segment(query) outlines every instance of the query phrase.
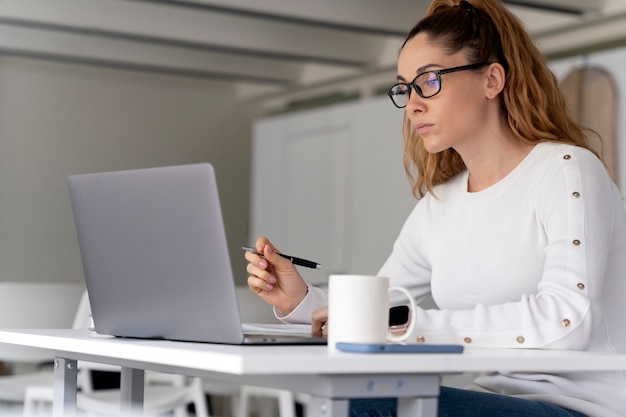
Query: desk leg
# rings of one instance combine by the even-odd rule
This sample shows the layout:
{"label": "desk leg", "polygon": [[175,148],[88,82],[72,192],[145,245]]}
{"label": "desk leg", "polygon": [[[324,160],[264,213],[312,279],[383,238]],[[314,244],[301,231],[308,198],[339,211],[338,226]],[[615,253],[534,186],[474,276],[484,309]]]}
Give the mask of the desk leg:
{"label": "desk leg", "polygon": [[438,403],[440,376],[436,374],[421,374],[417,375],[333,375],[322,377],[319,382],[321,388],[312,397],[307,407],[308,417],[347,417],[349,412],[349,398],[398,398],[397,417],[436,417],[438,412]]}
{"label": "desk leg", "polygon": [[335,399],[323,398],[312,396],[307,406],[307,417],[347,417],[349,410],[349,400],[345,399]]}
{"label": "desk leg", "polygon": [[77,360],[62,358],[56,358],[54,362],[54,378],[53,399],[53,417],[60,417],[74,416],[76,412],[77,373]]}
{"label": "desk leg", "polygon": [[121,371],[120,392],[120,412],[122,416],[136,416],[143,415],[144,387],[144,371],[140,369],[122,367]]}
{"label": "desk leg", "polygon": [[398,398],[398,409],[397,416],[401,417],[405,416],[409,417],[429,417],[431,416],[436,417],[438,413],[438,398],[416,398],[406,397],[404,398]]}
{"label": "desk leg", "polygon": [[[437,398],[398,398],[398,409],[397,416],[418,417],[436,417],[438,410],[438,402]],[[307,406],[307,417],[343,417],[348,416],[349,410],[349,400],[335,400],[326,398],[312,397]]]}

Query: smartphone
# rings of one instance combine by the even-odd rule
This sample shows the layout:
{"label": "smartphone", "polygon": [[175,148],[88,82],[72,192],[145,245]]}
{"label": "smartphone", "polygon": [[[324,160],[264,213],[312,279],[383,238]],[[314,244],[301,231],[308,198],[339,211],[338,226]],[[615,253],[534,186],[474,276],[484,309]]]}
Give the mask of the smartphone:
{"label": "smartphone", "polygon": [[448,344],[402,344],[380,343],[350,343],[340,342],[336,344],[337,350],[346,352],[365,353],[462,353],[464,349],[464,345]]}
{"label": "smartphone", "polygon": [[410,309],[407,305],[402,305],[398,306],[394,306],[389,309],[389,327],[404,326],[408,325]]}
{"label": "smartphone", "polygon": [[405,333],[409,325],[410,319],[410,308],[406,305],[399,306],[394,306],[389,309],[389,330],[391,334],[398,335],[406,334]]}

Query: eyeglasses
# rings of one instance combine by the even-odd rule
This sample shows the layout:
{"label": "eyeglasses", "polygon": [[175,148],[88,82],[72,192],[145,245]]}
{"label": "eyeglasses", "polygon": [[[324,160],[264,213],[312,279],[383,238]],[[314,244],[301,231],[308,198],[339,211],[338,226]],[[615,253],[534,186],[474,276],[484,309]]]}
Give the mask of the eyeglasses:
{"label": "eyeglasses", "polygon": [[484,62],[451,68],[438,70],[428,71],[419,74],[409,83],[400,83],[396,84],[389,89],[387,94],[391,99],[394,105],[399,108],[404,108],[408,103],[411,93],[411,86],[415,90],[418,95],[423,98],[429,98],[434,96],[441,91],[441,75],[460,71],[477,69],[490,63]]}

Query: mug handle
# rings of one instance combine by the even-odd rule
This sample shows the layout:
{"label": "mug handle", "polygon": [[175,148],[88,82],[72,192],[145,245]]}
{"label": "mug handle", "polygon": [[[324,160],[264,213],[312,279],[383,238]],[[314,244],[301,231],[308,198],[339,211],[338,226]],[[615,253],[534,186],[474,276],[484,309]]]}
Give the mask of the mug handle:
{"label": "mug handle", "polygon": [[387,340],[393,342],[405,342],[409,338],[413,331],[415,326],[417,313],[415,301],[411,295],[408,290],[402,287],[392,286],[394,287],[389,287],[388,292],[390,295],[392,291],[397,291],[401,292],[408,298],[410,306],[410,315],[409,324],[404,334],[398,335],[394,335],[387,331]]}

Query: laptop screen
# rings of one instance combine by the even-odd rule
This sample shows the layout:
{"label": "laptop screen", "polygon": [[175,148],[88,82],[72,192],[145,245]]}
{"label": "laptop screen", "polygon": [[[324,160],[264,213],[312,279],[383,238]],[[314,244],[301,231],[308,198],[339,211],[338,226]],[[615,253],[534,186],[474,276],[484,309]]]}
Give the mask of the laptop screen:
{"label": "laptop screen", "polygon": [[67,178],[81,255],[96,332],[118,336],[226,343],[241,343],[242,336],[233,279],[213,167],[209,164],[190,165],[77,175]]}

